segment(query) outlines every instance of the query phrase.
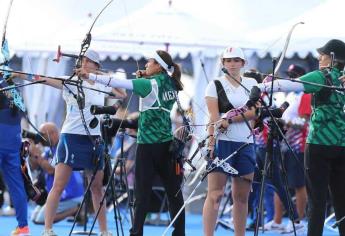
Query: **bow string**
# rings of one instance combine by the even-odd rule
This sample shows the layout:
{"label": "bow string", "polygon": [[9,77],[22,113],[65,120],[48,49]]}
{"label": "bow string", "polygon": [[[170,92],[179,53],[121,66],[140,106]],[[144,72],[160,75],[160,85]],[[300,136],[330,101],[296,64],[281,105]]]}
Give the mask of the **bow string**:
{"label": "bow string", "polygon": [[[77,101],[78,106],[82,122],[86,133],[95,147],[95,145],[94,141],[91,137],[91,135],[90,131],[87,126],[83,110],[85,107],[85,94],[82,85],[83,80],[79,77],[78,77],[76,81],[71,80],[76,74],[74,71],[73,73],[66,81],[62,83],[73,95]],[[80,68],[82,65],[82,60],[85,54],[89,48],[91,44],[91,38],[92,40],[91,32],[96,22],[105,9],[114,1],[110,0],[102,9],[98,14],[94,20],[81,44],[80,52],[79,52],[75,68]],[[77,92],[76,94],[71,91],[71,89],[65,84],[68,80],[68,84],[76,86]]]}

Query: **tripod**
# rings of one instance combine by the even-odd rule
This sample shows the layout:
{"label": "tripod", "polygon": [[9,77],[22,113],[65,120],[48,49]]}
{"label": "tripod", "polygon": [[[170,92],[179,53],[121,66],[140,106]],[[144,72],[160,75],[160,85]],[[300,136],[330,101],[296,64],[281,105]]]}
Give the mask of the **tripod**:
{"label": "tripod", "polygon": [[[116,199],[120,199],[120,202],[127,197],[127,208],[130,212],[131,222],[133,222],[133,194],[129,187],[127,176],[126,161],[126,155],[128,160],[128,150],[126,150],[126,154],[125,156],[124,145],[124,141],[125,135],[131,135],[126,133],[124,128],[119,128],[118,132],[120,139],[120,156],[116,158],[116,161],[114,165],[113,172],[113,173],[118,172],[119,180],[119,185],[117,189],[120,193],[124,193],[118,198]],[[135,144],[130,144],[133,145]],[[134,147],[129,147],[132,148]]]}
{"label": "tripod", "polygon": [[[114,178],[116,169],[119,167],[120,169],[120,176],[125,176],[124,181],[125,185],[125,189],[130,199],[131,199],[131,195],[128,188],[126,168],[125,167],[125,159],[123,153],[123,149],[125,130],[124,128],[119,128],[118,133],[120,134],[121,144],[121,154],[119,158],[117,158],[116,162],[112,170],[110,162],[110,157],[108,153],[108,146],[109,145],[105,144],[106,161],[110,170],[111,170],[110,178],[105,189],[105,194],[111,186],[113,204],[114,206],[114,217],[117,231],[117,235],[119,235],[118,222],[119,222],[122,235],[124,235],[122,223],[122,220],[118,206],[119,205],[116,197],[115,190],[115,183]],[[104,132],[104,139],[107,140],[107,130],[110,126],[111,121],[109,115],[104,115],[104,123],[105,127]],[[100,211],[105,199],[106,195],[104,194],[92,225],[91,232],[93,228],[98,215],[99,215]],[[131,200],[129,200],[131,219],[133,221],[133,215],[131,205],[132,205]]]}
{"label": "tripod", "polygon": [[[74,231],[70,234],[81,235],[96,235],[96,233],[94,233],[87,231],[88,216],[87,215],[88,207],[88,203],[90,199],[90,193],[88,190],[85,194],[85,202],[84,213],[83,211],[84,216],[83,216],[85,220],[84,221],[83,227],[83,231]],[[85,172],[84,175],[84,183],[87,183],[87,178]],[[80,214],[77,211],[74,221],[75,221],[77,216]],[[82,209],[81,206],[80,209]]]}
{"label": "tripod", "polygon": [[116,160],[111,176],[115,176],[115,172],[119,167],[119,174],[120,180],[119,178],[120,185],[120,189],[119,187],[120,192],[125,192],[127,195],[128,201],[128,205],[130,212],[131,222],[133,222],[133,199],[132,194],[128,186],[127,174],[126,165],[126,158],[124,154],[124,139],[126,134],[125,129],[126,128],[119,128],[118,132],[120,139],[120,155]]}
{"label": "tripod", "polygon": [[[272,116],[269,122],[269,126],[270,130],[268,134],[267,145],[267,149],[262,172],[262,177],[260,191],[259,204],[259,208],[256,214],[256,224],[255,231],[254,235],[258,235],[259,225],[260,225],[260,221],[264,219],[263,212],[263,198],[266,178],[268,177],[272,179],[272,173],[273,165],[278,163],[274,163],[274,151],[279,150],[277,156],[279,160],[279,163],[281,166],[283,178],[284,184],[283,182],[285,193],[285,197],[287,198],[289,217],[292,223],[294,231],[294,235],[296,235],[296,231],[294,223],[295,218],[294,215],[293,207],[290,194],[288,188],[287,175],[282,158],[282,155],[280,149],[280,145],[279,141],[283,134],[282,134],[277,122],[279,122]],[[274,148],[276,144],[276,149]]]}

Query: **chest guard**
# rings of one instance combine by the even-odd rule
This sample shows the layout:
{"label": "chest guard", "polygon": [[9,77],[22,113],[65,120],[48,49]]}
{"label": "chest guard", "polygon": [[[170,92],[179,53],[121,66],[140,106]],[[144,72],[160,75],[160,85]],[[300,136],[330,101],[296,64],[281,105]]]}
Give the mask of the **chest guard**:
{"label": "chest guard", "polygon": [[[151,81],[150,79],[152,89],[150,93],[145,97],[144,98],[140,97],[139,102],[139,111],[142,112],[149,110],[161,109],[169,113],[171,111],[161,106],[161,104],[158,94],[159,96],[159,91],[157,81],[153,79]],[[154,105],[157,101],[157,105],[155,107]]]}

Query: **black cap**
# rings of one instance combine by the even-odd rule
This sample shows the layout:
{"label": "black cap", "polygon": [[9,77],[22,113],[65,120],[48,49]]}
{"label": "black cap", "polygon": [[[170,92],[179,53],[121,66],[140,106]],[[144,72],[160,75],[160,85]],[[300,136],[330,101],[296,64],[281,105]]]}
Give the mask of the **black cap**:
{"label": "black cap", "polygon": [[305,69],[301,66],[295,64],[292,64],[288,67],[288,71],[287,69],[286,74],[291,78],[296,78],[301,76],[305,74],[306,73]]}
{"label": "black cap", "polygon": [[333,39],[329,41],[322,47],[317,49],[317,51],[321,54],[323,54],[330,55],[332,51],[333,52],[336,60],[343,62],[345,62],[345,43],[342,41],[337,39]]}

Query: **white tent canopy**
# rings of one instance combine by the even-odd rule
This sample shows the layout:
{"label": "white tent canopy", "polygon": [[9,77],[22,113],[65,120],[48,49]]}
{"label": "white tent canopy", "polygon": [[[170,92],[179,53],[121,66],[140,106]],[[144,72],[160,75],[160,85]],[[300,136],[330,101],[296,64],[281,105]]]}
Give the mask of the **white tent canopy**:
{"label": "white tent canopy", "polygon": [[[237,45],[251,49],[246,52],[248,56],[258,48],[264,48],[263,44],[280,35],[279,32],[267,31],[264,38],[258,41],[260,37],[253,34],[253,30],[266,28],[289,20],[320,4],[321,0],[313,0],[303,1],[297,0],[285,1],[267,0],[215,0],[211,1],[189,0],[171,0],[171,7],[168,0],[121,0],[113,2],[100,17],[92,31],[93,39],[90,47],[100,52],[102,60],[109,55],[113,60],[120,56],[125,59],[130,56],[139,57],[145,52],[163,48],[169,45],[169,52],[182,56],[191,53],[194,70],[194,79],[196,95],[194,101],[200,109],[205,109],[203,93],[206,83],[205,76],[201,67],[200,58],[205,64],[205,68],[209,79],[214,79],[219,73],[218,57],[224,46]],[[7,28],[7,36],[11,47],[17,55],[31,58],[28,63],[23,63],[23,71],[52,75],[61,75],[66,69],[64,64],[60,64],[58,72],[56,64],[51,63],[51,59],[55,56],[56,45],[62,45],[62,51],[78,53],[80,45],[94,18],[107,1],[82,0],[14,0]],[[33,117],[40,115],[44,116],[48,111],[30,110],[29,115]],[[8,8],[2,7],[0,11],[1,24]],[[247,66],[252,66],[250,60]],[[5,7],[10,0],[6,0]],[[47,89],[42,85],[40,89]]]}
{"label": "white tent canopy", "polygon": [[[109,0],[96,1],[92,0],[19,0],[13,0],[13,2],[7,25],[7,36],[12,53],[16,53],[20,56],[24,53],[30,52],[31,55],[38,57],[47,57],[54,54],[58,45],[63,45],[65,50],[72,52],[78,52],[82,40],[89,29],[96,16]],[[108,22],[112,22],[126,16],[130,12],[143,6],[148,0],[121,0],[117,1],[113,1],[105,11],[101,15],[95,24],[94,29]],[[0,17],[0,29],[3,29],[5,18],[10,0],[1,0]]]}
{"label": "white tent canopy", "polygon": [[[158,48],[164,49],[168,44],[170,53],[184,55],[191,52],[200,51],[209,56],[217,56],[224,47],[231,45],[237,45],[245,48],[252,49],[249,52],[265,47],[265,41],[257,41],[257,37],[253,37],[253,31],[262,30],[284,22],[303,13],[320,4],[321,0],[311,0],[303,2],[298,0],[282,1],[277,6],[277,1],[273,0],[251,1],[253,0],[215,0],[211,2],[207,1],[189,0],[190,1],[178,0],[167,1],[157,0],[153,0],[148,4],[118,21],[109,23],[95,29],[95,38],[94,42],[99,50],[104,51],[105,48],[116,54],[135,54],[154,50]],[[276,37],[274,34],[268,34],[272,37],[265,38],[270,42]]]}
{"label": "white tent canopy", "polygon": [[[218,55],[219,51],[215,50],[207,51],[215,47],[224,47],[234,43],[249,48],[264,48],[260,45],[270,42],[279,35],[272,31],[268,31],[265,39],[258,42],[258,37],[253,37],[253,31],[265,29],[286,22],[320,4],[323,0],[313,0],[303,1],[297,0],[285,1],[267,0],[216,0],[210,1],[188,0],[119,0],[113,2],[103,13],[97,21],[93,31],[93,37],[104,40],[93,40],[91,46],[102,52],[102,56],[135,55],[144,49],[157,49],[157,44],[169,44],[172,52],[186,53],[201,50],[208,54]],[[9,40],[11,49],[19,55],[25,51],[41,57],[50,55],[42,52],[55,52],[57,45],[62,45],[63,50],[70,52],[78,52],[82,40],[95,17],[107,1],[82,0],[30,0],[14,0],[7,28],[7,36]],[[0,8],[0,27],[3,23],[9,0],[2,0],[2,8]],[[340,11],[341,7],[332,10]]]}
{"label": "white tent canopy", "polygon": [[[345,7],[345,2],[341,0],[327,0],[316,6],[310,10],[281,24],[275,25],[266,29],[260,29],[253,33],[253,36],[257,39],[258,43],[265,45],[262,50],[258,50],[259,56],[265,56],[268,51],[271,55],[276,56],[280,53],[286,40],[286,36],[291,27],[298,22],[304,22],[304,24],[296,27],[292,35],[286,56],[291,57],[296,53],[302,58],[306,57],[308,53],[312,53],[316,58],[317,54],[316,48],[320,47],[330,39],[335,38],[345,41],[345,33],[342,29],[341,24],[343,21],[343,10]],[[272,43],[272,34],[281,38],[274,43]]]}
{"label": "white tent canopy", "polygon": [[115,47],[115,52],[127,50],[131,50],[137,53],[144,53],[158,48],[167,49],[174,55],[178,53],[183,56],[195,51],[211,51],[212,55],[219,55],[219,53],[226,45],[235,44],[245,46],[246,44],[239,35],[232,34],[224,28],[222,28],[213,23],[208,22],[206,17],[202,18],[196,17],[190,13],[176,7],[174,3],[170,4],[166,1],[157,0],[151,2],[143,8],[118,21],[99,27],[96,31],[94,39],[96,43],[104,43]]}

